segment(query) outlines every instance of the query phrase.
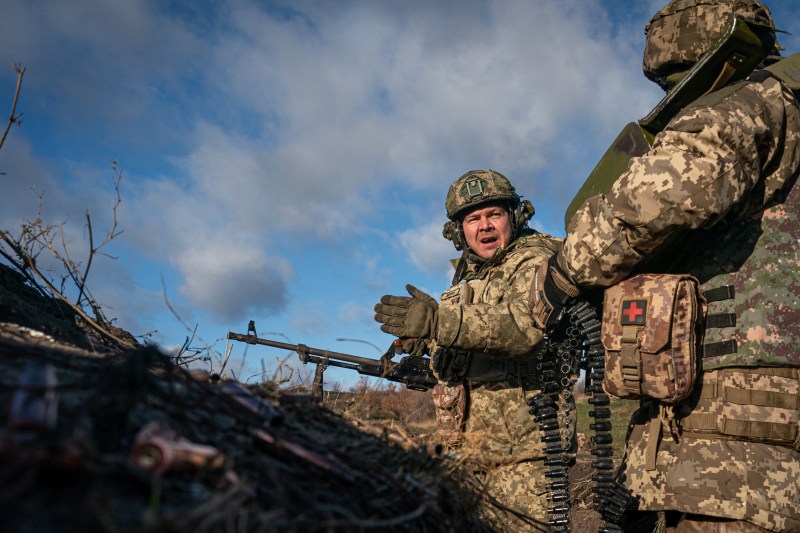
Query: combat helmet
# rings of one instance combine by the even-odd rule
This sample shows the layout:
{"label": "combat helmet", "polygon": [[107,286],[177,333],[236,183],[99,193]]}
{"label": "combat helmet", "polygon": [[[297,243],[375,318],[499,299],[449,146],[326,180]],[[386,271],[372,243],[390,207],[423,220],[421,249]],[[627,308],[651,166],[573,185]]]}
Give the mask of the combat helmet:
{"label": "combat helmet", "polygon": [[445,200],[447,216],[450,220],[445,225],[443,229],[443,236],[454,243],[457,250],[463,250],[466,246],[461,226],[461,220],[466,213],[483,204],[494,202],[501,202],[506,204],[511,217],[512,231],[512,240],[519,236],[520,232],[527,226],[527,221],[534,215],[534,209],[530,201],[521,199],[508,179],[500,172],[490,170],[473,170],[466,173],[454,181],[450,187]]}
{"label": "combat helmet", "polygon": [[777,55],[781,48],[775,40],[775,25],[768,7],[757,0],[673,0],[658,12],[648,23],[645,28],[646,41],[643,57],[643,71],[646,77],[660,86],[665,90],[669,90],[691,66],[701,58],[721,36],[736,15],[770,33],[775,46],[773,53]]}

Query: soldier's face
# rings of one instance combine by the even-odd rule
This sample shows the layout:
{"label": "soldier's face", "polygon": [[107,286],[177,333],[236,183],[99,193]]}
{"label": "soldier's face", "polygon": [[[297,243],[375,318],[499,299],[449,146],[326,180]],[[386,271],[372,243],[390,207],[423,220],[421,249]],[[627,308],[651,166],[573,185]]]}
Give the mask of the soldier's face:
{"label": "soldier's face", "polygon": [[513,234],[511,225],[510,214],[502,204],[489,204],[468,213],[462,220],[462,227],[465,239],[470,249],[481,258],[490,259],[498,248],[505,247],[510,243]]}

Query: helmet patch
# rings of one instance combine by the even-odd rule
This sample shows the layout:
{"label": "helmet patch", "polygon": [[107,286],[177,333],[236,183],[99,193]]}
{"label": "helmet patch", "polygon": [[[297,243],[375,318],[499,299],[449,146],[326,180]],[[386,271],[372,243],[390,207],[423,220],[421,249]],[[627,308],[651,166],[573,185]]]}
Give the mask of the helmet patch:
{"label": "helmet patch", "polygon": [[485,195],[487,184],[486,180],[483,179],[476,175],[470,175],[461,187],[460,192],[465,201],[470,202]]}

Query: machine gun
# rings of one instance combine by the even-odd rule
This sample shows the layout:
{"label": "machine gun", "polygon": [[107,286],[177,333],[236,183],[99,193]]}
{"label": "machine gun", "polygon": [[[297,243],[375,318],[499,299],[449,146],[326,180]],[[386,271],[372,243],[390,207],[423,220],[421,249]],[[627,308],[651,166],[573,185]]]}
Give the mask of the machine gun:
{"label": "machine gun", "polygon": [[354,370],[360,374],[384,379],[405,384],[408,389],[423,391],[433,388],[438,382],[430,368],[430,359],[425,357],[409,355],[397,361],[390,361],[394,353],[395,343],[379,360],[310,347],[302,344],[290,344],[257,337],[255,333],[241,334],[228,331],[227,339],[253,344],[258,344],[296,352],[303,364],[311,363],[316,365],[315,375],[312,390],[312,397],[318,401],[322,401],[324,371],[330,366]]}

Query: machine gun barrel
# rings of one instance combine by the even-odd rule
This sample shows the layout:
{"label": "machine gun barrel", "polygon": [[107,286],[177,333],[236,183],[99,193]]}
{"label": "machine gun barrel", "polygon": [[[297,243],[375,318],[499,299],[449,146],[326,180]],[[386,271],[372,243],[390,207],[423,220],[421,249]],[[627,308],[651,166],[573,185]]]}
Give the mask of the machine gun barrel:
{"label": "machine gun barrel", "polygon": [[287,350],[297,352],[303,362],[306,355],[315,355],[329,359],[336,359],[359,365],[382,365],[380,360],[368,358],[327,350],[309,347],[303,344],[292,344],[260,338],[254,335],[249,335],[231,332],[228,332],[228,339],[234,340],[251,344],[258,344]]}
{"label": "machine gun barrel", "polygon": [[432,388],[437,384],[437,380],[430,369],[428,359],[420,356],[407,356],[398,361],[391,361],[391,348],[382,359],[374,359],[333,351],[309,347],[303,344],[291,344],[258,337],[254,334],[244,334],[228,332],[227,338],[236,341],[267,346],[296,352],[304,365],[309,363],[317,365],[312,392],[312,396],[318,400],[322,400],[322,383],[324,370],[329,366],[353,370],[363,375],[367,375],[405,384],[408,389],[424,391]]}

